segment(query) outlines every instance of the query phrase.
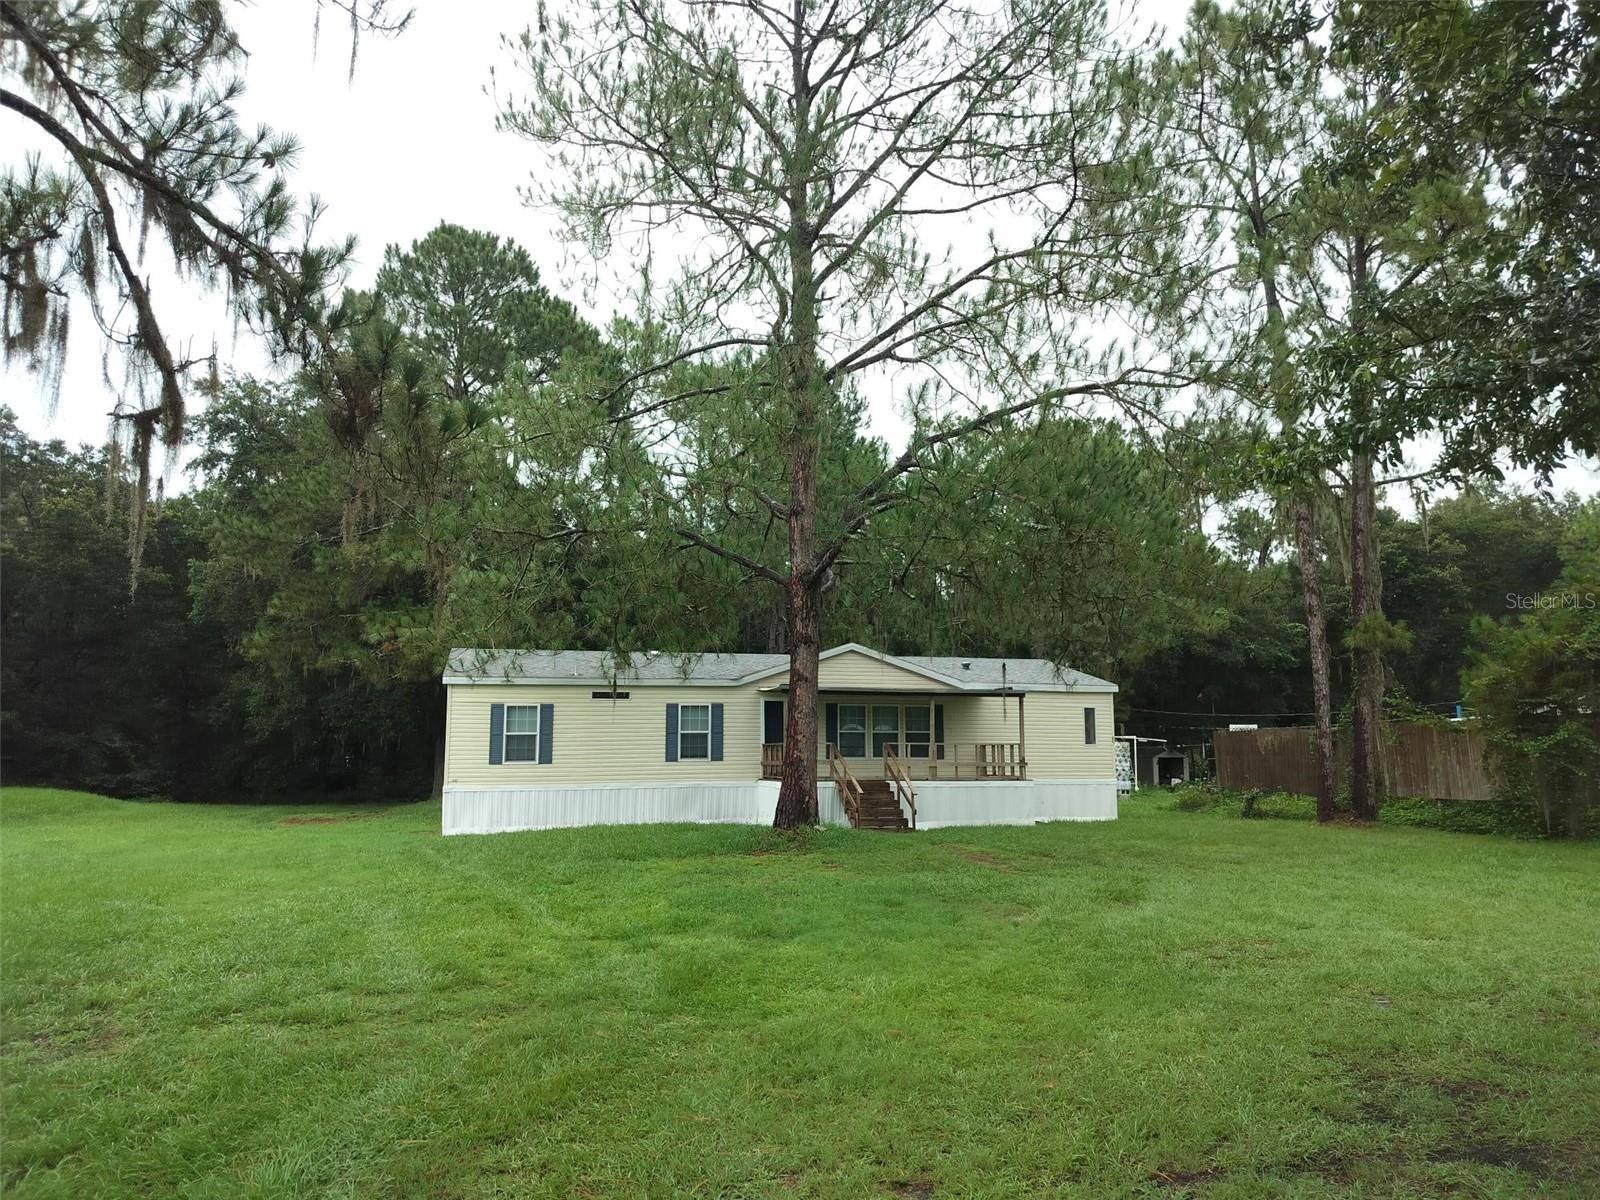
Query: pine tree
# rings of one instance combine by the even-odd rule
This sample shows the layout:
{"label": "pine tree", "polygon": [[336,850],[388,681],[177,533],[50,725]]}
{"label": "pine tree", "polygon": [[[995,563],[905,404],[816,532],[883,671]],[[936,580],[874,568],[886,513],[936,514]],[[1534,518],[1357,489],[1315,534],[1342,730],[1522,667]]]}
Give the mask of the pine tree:
{"label": "pine tree", "polygon": [[[672,429],[699,400],[741,397],[744,437],[767,461],[739,452],[692,474],[721,481],[728,501],[763,515],[782,532],[774,553],[758,558],[722,541],[701,510],[669,493],[660,506],[669,535],[727,560],[782,595],[790,665],[786,747],[776,824],[793,827],[816,816],[817,679],[823,602],[846,547],[885,512],[912,500],[907,483],[944,444],[1031,410],[1168,378],[1103,360],[1082,320],[1129,288],[1168,278],[1149,261],[1162,213],[1141,91],[1109,34],[1098,0],[1028,0],[994,9],[936,0],[856,0],[846,5],[752,0],[706,5],[637,0],[551,12],[514,42],[530,91],[503,104],[502,124],[554,151],[556,181],[543,194],[594,253],[640,254],[645,259],[641,335],[627,387],[637,398],[614,419],[632,430],[647,426],[664,454],[678,452]],[[834,504],[820,494],[821,456],[836,453],[831,414],[878,389],[904,398],[917,427],[905,451]],[[744,375],[670,388],[683,366],[744,350]],[[655,287],[655,255],[670,255],[680,268]]]}

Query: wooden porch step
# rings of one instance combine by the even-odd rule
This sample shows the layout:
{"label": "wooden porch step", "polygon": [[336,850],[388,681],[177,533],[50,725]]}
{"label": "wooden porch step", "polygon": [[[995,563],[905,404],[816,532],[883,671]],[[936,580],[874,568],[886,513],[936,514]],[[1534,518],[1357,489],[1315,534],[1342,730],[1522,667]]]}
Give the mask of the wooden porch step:
{"label": "wooden porch step", "polygon": [[908,823],[900,813],[874,812],[863,811],[855,826],[859,828],[892,829],[899,830],[908,829]]}
{"label": "wooden porch step", "polygon": [[907,831],[909,827],[888,781],[880,779],[860,780],[861,790],[860,815],[855,824],[857,828],[872,829],[884,831]]}

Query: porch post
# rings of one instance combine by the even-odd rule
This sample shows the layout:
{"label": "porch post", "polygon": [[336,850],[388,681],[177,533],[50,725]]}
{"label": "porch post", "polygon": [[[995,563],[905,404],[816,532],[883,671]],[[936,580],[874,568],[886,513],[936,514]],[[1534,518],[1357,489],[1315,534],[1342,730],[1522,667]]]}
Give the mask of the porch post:
{"label": "porch post", "polygon": [[1025,741],[1025,701],[1026,693],[1018,693],[1018,721],[1019,741],[1018,746],[1019,768],[1020,778],[1027,779],[1027,765]]}

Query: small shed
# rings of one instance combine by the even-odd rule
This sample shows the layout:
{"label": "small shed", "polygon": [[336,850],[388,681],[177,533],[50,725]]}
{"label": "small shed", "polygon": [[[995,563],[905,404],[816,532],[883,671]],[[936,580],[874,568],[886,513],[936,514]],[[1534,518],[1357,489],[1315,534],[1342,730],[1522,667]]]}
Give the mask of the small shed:
{"label": "small shed", "polygon": [[1151,768],[1154,785],[1163,787],[1170,786],[1175,783],[1188,781],[1190,777],[1189,754],[1181,748],[1170,748],[1158,752],[1152,757]]}

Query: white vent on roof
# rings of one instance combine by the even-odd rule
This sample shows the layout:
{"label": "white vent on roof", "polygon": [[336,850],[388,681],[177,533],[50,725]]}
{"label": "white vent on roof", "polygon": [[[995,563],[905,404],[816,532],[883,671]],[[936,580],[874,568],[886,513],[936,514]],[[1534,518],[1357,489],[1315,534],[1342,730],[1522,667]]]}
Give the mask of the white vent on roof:
{"label": "white vent on roof", "polygon": [[971,661],[962,661],[961,666],[963,670],[971,670]]}

